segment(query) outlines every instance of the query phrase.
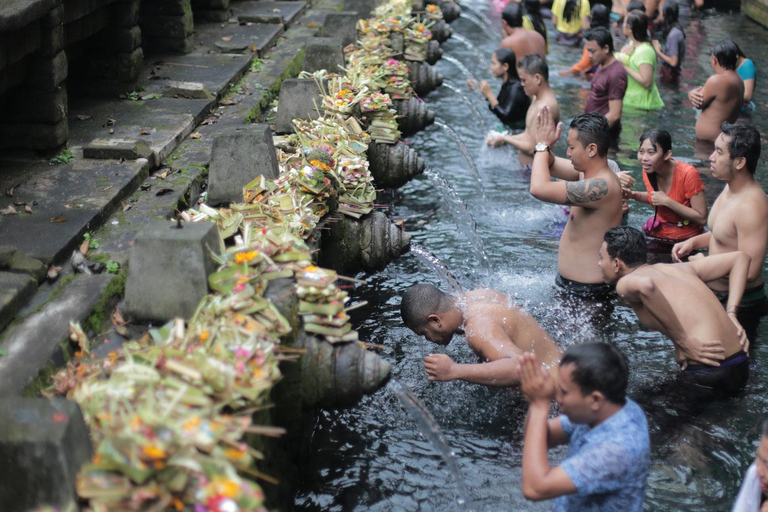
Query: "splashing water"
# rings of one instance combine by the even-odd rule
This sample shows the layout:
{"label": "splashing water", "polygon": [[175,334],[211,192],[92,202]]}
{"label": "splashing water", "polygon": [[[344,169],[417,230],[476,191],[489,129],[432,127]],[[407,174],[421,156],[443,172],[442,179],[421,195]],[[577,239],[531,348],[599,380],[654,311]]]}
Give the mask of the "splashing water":
{"label": "splashing water", "polygon": [[462,9],[466,10],[470,12],[479,19],[483,22],[489,27],[494,27],[494,22],[488,17],[484,11],[480,10],[477,6],[469,4],[462,4]]}
{"label": "splashing water", "polygon": [[435,184],[438,193],[457,226],[457,228],[471,243],[483,268],[489,268],[490,264],[489,260],[484,248],[484,244],[482,238],[478,235],[474,218],[464,202],[450,184],[439,172],[428,169],[423,173]]}
{"label": "splashing water", "polygon": [[474,177],[483,198],[486,198],[485,192],[480,174],[475,162],[468,149],[459,134],[451,127],[440,120],[436,119],[434,124],[450,134],[456,143],[460,151],[466,160],[469,167]]}
{"label": "splashing water", "polygon": [[467,79],[471,80],[475,80],[474,76],[463,63],[454,57],[450,55],[443,55],[442,60],[449,62],[453,64],[464,74]]}
{"label": "splashing water", "polygon": [[475,116],[483,126],[483,132],[486,133],[490,130],[487,122],[484,116],[480,112],[475,105],[460,87],[457,86],[452,82],[448,80],[444,80],[443,85],[447,88],[456,93],[462,98],[465,103],[472,111]]}
{"label": "splashing water", "polygon": [[477,26],[482,30],[484,34],[492,40],[499,40],[501,36],[501,32],[496,30],[490,25],[489,25],[484,22],[478,17],[472,13],[464,13],[461,17],[461,19],[464,19]]}
{"label": "splashing water", "polygon": [[417,398],[409,388],[393,378],[388,382],[387,387],[399,400],[403,408],[411,417],[419,428],[422,434],[431,444],[445,462],[456,483],[456,504],[466,507],[466,511],[473,512],[469,498],[469,491],[464,480],[463,474],[449,445],[437,422],[421,400]]}
{"label": "splashing water", "polygon": [[483,54],[477,45],[464,36],[460,34],[453,34],[450,40],[459,42],[465,46],[469,50],[473,53],[478,60],[478,62],[483,62],[488,61],[489,57]]}
{"label": "splashing water", "polygon": [[419,244],[415,242],[411,242],[410,247],[410,253],[414,254],[423,263],[433,271],[444,285],[449,289],[451,294],[457,295],[463,293],[463,288],[449,268],[442,262],[439,259],[436,255]]}

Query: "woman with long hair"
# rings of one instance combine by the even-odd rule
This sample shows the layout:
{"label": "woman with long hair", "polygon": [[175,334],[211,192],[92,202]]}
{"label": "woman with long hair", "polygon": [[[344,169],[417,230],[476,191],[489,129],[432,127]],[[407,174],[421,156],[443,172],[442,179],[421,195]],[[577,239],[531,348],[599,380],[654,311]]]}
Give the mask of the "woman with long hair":
{"label": "woman with long hair", "polygon": [[643,12],[633,11],[627,15],[624,24],[624,31],[631,41],[615,56],[625,67],[628,77],[628,83],[623,102],[624,107],[646,110],[657,110],[663,108],[664,104],[655,81],[656,52],[650,42],[650,36],[648,32],[648,18]]}
{"label": "woman with long hair", "polygon": [[707,220],[708,211],[706,198],[704,193],[705,187],[702,182],[698,171],[692,165],[676,160],[672,157],[672,142],[670,134],[666,130],[652,129],[645,132],[639,139],[640,143],[637,156],[642,169],[644,183],[646,191],[637,191],[625,190],[624,194],[626,198],[652,205],[654,209],[654,215],[647,220],[643,228],[649,239],[649,246],[656,257],[654,262],[671,261],[671,249],[675,243],[686,240],[702,233]]}
{"label": "woman with long hair", "polygon": [[541,2],[538,0],[523,0],[524,15],[523,20],[523,27],[530,30],[534,30],[544,37],[547,54],[550,50],[550,43],[544,21],[541,14]]}
{"label": "woman with long hair", "polygon": [[739,46],[734,42],[737,49],[737,54],[738,58],[736,66],[736,72],[742,79],[744,83],[744,91],[742,112],[748,112],[754,109],[755,105],[752,99],[756,83],[756,69],[753,61],[747,58],[746,56]]}
{"label": "woman with long hair", "polygon": [[494,95],[487,81],[483,80],[479,84],[468,78],[467,85],[472,90],[478,88],[488,102],[489,108],[503,124],[513,127],[519,127],[520,123],[524,123],[527,110],[530,104],[530,99],[525,93],[519,81],[516,65],[516,57],[514,52],[507,48],[498,48],[492,56],[490,69],[494,76],[502,80],[502,86],[499,92],[498,96]]}
{"label": "woman with long hair", "polygon": [[661,31],[664,41],[663,47],[657,39],[652,41],[657,57],[662,61],[659,70],[661,82],[674,83],[679,79],[682,65],[686,50],[686,36],[679,22],[679,6],[675,0],[667,0],[663,7],[663,20],[661,26]]}
{"label": "woman with long hair", "polygon": [[558,32],[557,39],[557,43],[569,46],[578,46],[581,42],[582,37],[581,32],[589,27],[590,0],[554,0],[552,7],[552,22],[555,26]]}

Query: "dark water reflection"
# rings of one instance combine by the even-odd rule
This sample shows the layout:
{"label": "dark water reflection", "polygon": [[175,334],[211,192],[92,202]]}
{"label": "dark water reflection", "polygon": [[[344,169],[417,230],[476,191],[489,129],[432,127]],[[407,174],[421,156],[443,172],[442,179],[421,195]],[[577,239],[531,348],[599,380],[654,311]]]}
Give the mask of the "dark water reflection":
{"label": "dark water reflection", "polygon": [[[410,140],[430,167],[444,175],[472,212],[491,263],[490,270],[479,272],[476,251],[454,222],[428,178],[420,178],[385,197],[391,217],[403,217],[413,238],[447,264],[465,288],[485,286],[502,290],[527,308],[562,346],[590,340],[611,340],[629,356],[631,367],[630,392],[649,413],[653,459],[645,510],[729,510],[745,470],[752,459],[761,421],[768,417],[767,329],[764,324],[753,351],[751,381],[739,398],[712,403],[694,412],[678,407],[667,386],[675,370],[670,343],[658,334],[640,330],[633,312],[618,302],[608,317],[596,320],[590,311],[563,302],[554,289],[557,243],[565,218],[561,208],[536,201],[527,192],[527,180],[512,150],[485,148],[482,125],[455,93],[445,88],[428,95],[429,106],[462,137],[476,161],[488,197],[482,198],[467,163],[451,139],[438,127],[431,127]],[[385,346],[380,354],[393,364],[393,376],[416,393],[434,415],[455,453],[477,510],[549,510],[552,505],[526,502],[520,492],[520,464],[525,403],[519,392],[486,388],[461,382],[428,383],[421,358],[440,349],[403,328],[399,316],[400,294],[414,283],[440,281],[414,256],[406,255],[379,274],[364,276],[369,282],[355,289],[354,297],[370,303],[352,314],[362,339]],[[311,447],[295,509],[302,511],[446,511],[463,509],[454,502],[455,485],[440,459],[390,393],[382,389],[353,410],[321,412],[314,430]],[[673,135],[674,154],[701,169],[711,204],[723,186],[708,175],[708,166],[694,150],[694,112],[686,103],[687,89],[704,82],[710,73],[709,48],[721,39],[733,37],[755,62],[758,72],[755,122],[763,134],[768,133],[768,113],[763,84],[767,83],[766,31],[739,14],[709,13],[686,21],[687,46],[686,67],[679,87],[660,86],[667,108],[657,112],[624,117],[623,132],[615,158],[640,179],[635,157],[638,136],[649,127],[665,128]],[[579,59],[581,51],[554,46],[549,59],[553,86],[558,94],[565,121],[582,111],[589,84],[556,74]],[[448,41],[443,48],[479,78],[491,79],[487,62],[480,62],[470,44]],[[490,56],[496,45],[476,24],[459,18],[452,27]],[[458,362],[477,361],[460,337],[443,350]],[[454,64],[440,62],[437,69],[456,84],[463,84],[464,76]],[[640,226],[651,212],[649,208],[633,204],[629,225]],[[492,126],[498,124],[479,96],[467,94]],[[757,176],[768,187],[768,168],[762,157]],[[565,153],[562,141],[556,152]],[[472,8],[485,8],[479,0]]]}

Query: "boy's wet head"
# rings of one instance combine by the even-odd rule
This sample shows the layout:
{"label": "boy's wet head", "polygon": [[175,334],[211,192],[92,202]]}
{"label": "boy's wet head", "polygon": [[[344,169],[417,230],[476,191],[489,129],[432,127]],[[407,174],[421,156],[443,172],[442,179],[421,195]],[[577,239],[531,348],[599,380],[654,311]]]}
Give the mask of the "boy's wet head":
{"label": "boy's wet head", "polygon": [[436,343],[445,344],[449,341],[453,333],[449,336],[445,333],[440,332],[443,324],[439,321],[435,321],[436,317],[448,312],[454,307],[454,298],[432,285],[426,284],[418,284],[409,289],[402,297],[401,306],[401,315],[407,327],[419,335],[425,335],[427,339]]}

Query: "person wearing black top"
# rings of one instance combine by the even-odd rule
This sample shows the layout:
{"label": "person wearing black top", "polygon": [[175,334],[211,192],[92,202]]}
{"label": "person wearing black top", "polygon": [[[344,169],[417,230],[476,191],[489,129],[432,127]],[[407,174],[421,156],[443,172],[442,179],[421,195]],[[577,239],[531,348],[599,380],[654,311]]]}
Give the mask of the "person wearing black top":
{"label": "person wearing black top", "polygon": [[525,122],[526,113],[530,103],[530,99],[525,93],[520,83],[515,64],[516,60],[515,52],[507,48],[498,48],[492,56],[491,70],[495,77],[503,79],[503,83],[498,95],[494,95],[487,81],[483,80],[479,83],[468,79],[467,84],[470,89],[478,88],[488,102],[490,110],[494,113],[503,124],[513,127]]}

